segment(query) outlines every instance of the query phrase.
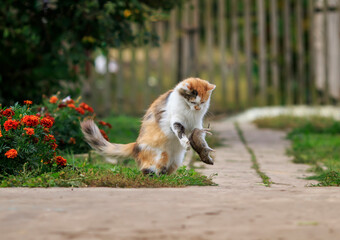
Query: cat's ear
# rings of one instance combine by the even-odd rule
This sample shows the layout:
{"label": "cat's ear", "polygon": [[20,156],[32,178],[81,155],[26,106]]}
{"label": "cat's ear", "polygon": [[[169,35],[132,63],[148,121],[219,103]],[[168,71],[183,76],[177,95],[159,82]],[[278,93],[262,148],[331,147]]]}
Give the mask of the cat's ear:
{"label": "cat's ear", "polygon": [[216,87],[217,86],[213,84],[209,84],[207,90],[209,91],[213,91]]}
{"label": "cat's ear", "polygon": [[185,82],[184,82],[180,85],[182,89],[187,90],[187,91],[191,89],[191,85],[189,83]]}

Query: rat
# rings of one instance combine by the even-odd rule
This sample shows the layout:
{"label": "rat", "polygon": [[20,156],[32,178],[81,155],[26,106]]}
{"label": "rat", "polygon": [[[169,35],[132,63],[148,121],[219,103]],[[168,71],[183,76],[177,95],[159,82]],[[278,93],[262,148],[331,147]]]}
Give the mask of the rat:
{"label": "rat", "polygon": [[203,138],[204,133],[206,133],[210,135],[213,133],[209,132],[209,129],[201,129],[195,128],[189,138],[190,143],[195,152],[197,152],[202,162],[207,163],[205,164],[213,165],[214,163],[213,158],[209,155],[210,153],[215,151],[209,147],[204,137]]}

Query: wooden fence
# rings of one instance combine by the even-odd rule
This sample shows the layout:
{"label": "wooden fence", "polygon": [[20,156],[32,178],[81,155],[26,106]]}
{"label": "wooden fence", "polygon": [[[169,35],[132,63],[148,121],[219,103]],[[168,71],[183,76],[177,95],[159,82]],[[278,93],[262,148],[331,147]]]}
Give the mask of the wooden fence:
{"label": "wooden fence", "polygon": [[[124,47],[110,51],[110,62],[106,65],[118,66],[117,72],[101,75],[94,72],[89,80],[92,96],[89,100],[102,112],[114,111],[131,114],[142,113],[158,95],[175,86],[177,82],[187,77],[194,76],[209,80],[217,85],[212,102],[212,110],[218,112],[243,109],[254,106],[304,104],[338,104],[340,96],[340,0],[190,0],[182,7],[172,11],[166,20],[150,22],[149,28],[159,36],[159,46],[155,46],[150,43],[137,47]],[[133,31],[140,31],[136,26]]]}

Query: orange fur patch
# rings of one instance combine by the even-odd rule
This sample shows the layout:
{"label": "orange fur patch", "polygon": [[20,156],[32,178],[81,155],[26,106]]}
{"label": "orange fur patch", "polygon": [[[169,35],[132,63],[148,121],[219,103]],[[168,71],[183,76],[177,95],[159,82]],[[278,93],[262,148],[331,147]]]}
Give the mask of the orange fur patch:
{"label": "orange fur patch", "polygon": [[144,150],[140,151],[137,158],[137,162],[139,163],[141,169],[147,169],[154,165],[155,161],[156,154],[153,152],[149,150]]}
{"label": "orange fur patch", "polygon": [[207,101],[210,95],[209,91],[215,88],[215,86],[214,85],[209,83],[208,81],[197,78],[189,78],[184,80],[183,79],[183,84],[186,84],[189,90],[196,90],[201,99],[201,101]]}
{"label": "orange fur patch", "polygon": [[167,152],[162,152],[161,157],[156,166],[156,168],[160,170],[168,164],[168,156]]}
{"label": "orange fur patch", "polygon": [[151,147],[157,148],[161,148],[162,149],[168,139],[161,129],[158,124],[155,120],[145,120],[147,121],[143,121],[139,136],[137,140],[138,145],[139,144],[145,144]]}

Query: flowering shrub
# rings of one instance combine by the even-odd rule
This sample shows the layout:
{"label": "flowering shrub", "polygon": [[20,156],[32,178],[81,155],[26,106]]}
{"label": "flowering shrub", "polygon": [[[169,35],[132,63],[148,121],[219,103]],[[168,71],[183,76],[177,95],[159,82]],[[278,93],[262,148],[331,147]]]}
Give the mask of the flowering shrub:
{"label": "flowering shrub", "polygon": [[[61,99],[58,94],[49,98],[44,97],[42,106],[39,106],[37,110],[42,117],[43,115],[45,120],[41,120],[41,124],[52,131],[59,146],[58,148],[62,150],[71,151],[74,153],[82,153],[86,152],[90,149],[88,145],[84,140],[80,127],[80,122],[87,118],[94,118],[95,114],[93,108],[86,103],[80,102],[80,98],[74,100],[68,97]],[[98,124],[102,134],[108,141],[107,133],[103,130],[113,127],[109,124],[99,120]]]}
{"label": "flowering shrub", "polygon": [[62,167],[66,166],[67,160],[57,155],[57,146],[58,146],[54,137],[50,132],[51,127],[53,127],[53,121],[47,117],[37,116],[29,106],[33,103],[27,99],[24,106],[17,104],[9,108],[4,109],[0,105],[0,174],[14,174],[23,169],[24,165],[29,169],[43,168]]}

